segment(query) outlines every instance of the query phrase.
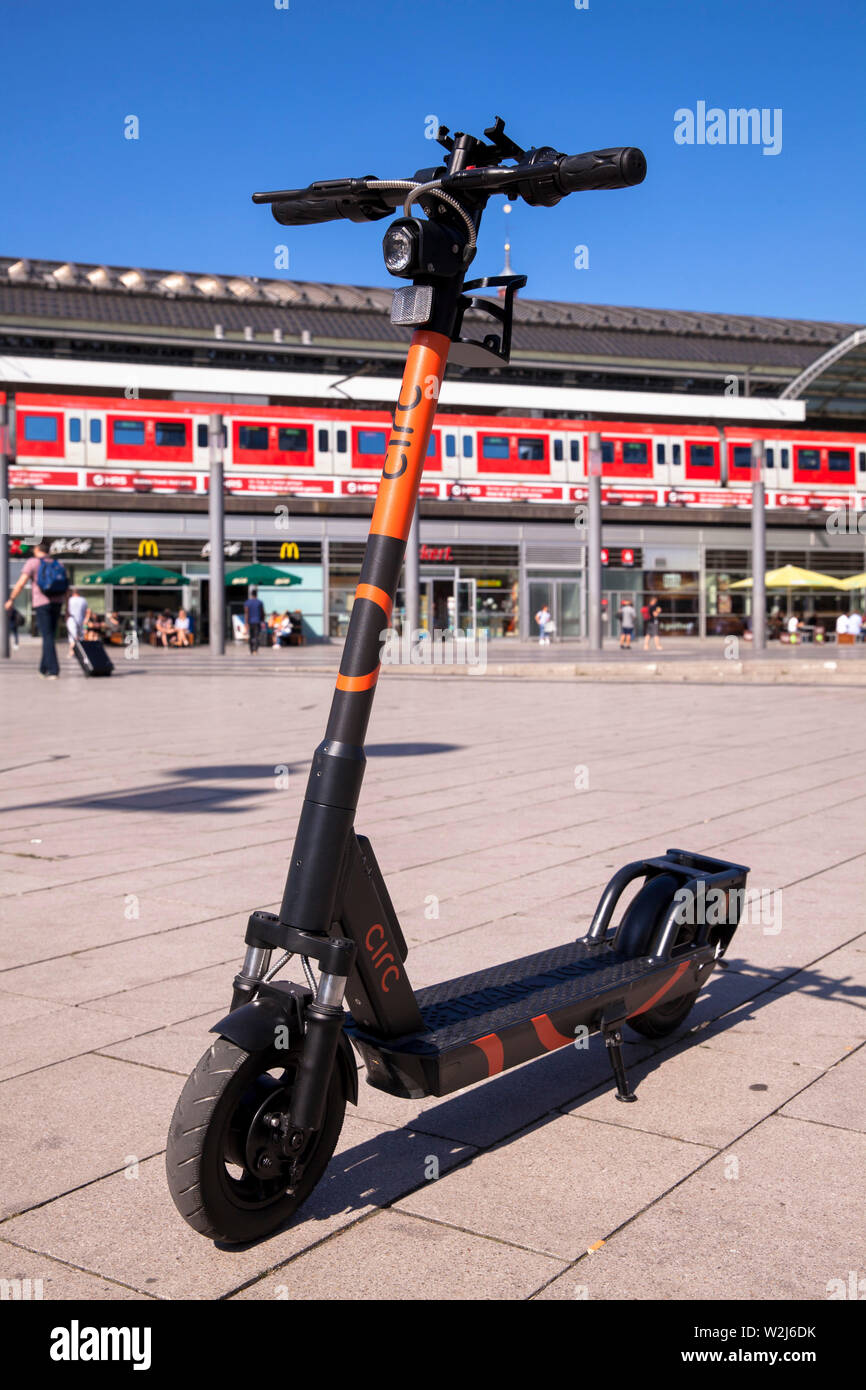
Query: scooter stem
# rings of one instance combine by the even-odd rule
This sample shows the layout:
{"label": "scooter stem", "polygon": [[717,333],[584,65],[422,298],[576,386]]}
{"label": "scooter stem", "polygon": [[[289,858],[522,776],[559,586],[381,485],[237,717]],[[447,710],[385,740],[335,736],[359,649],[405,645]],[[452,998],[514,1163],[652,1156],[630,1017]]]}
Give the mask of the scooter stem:
{"label": "scooter stem", "polygon": [[412,337],[394,417],[325,736],[313,758],[280,913],[281,922],[309,932],[328,932],[332,923],[341,868],[358,801],[365,765],[364,742],[379,673],[383,632],[391,626],[392,609],[451,343],[448,334],[419,328]]}

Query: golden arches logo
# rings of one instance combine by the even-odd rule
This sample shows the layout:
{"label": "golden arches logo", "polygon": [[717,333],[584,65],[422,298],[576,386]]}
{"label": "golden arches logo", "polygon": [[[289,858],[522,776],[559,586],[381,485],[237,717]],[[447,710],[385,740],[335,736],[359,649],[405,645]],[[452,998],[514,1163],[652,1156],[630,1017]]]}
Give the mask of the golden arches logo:
{"label": "golden arches logo", "polygon": [[280,549],[280,560],[299,559],[299,551],[297,543],[291,542],[282,542]]}
{"label": "golden arches logo", "polygon": [[159,554],[157,542],[153,539],[144,539],[139,542],[138,549],[138,554],[139,558],[147,556],[158,557]]}

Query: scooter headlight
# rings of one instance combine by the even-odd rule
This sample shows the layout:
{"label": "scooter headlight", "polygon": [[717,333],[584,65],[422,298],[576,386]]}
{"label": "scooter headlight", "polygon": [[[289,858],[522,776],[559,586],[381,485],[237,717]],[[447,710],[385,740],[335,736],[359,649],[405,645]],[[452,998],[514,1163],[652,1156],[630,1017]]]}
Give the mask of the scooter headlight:
{"label": "scooter headlight", "polygon": [[417,259],[418,235],[416,229],[410,224],[397,222],[390,227],[383,238],[383,251],[386,268],[392,274],[399,276],[413,272]]}

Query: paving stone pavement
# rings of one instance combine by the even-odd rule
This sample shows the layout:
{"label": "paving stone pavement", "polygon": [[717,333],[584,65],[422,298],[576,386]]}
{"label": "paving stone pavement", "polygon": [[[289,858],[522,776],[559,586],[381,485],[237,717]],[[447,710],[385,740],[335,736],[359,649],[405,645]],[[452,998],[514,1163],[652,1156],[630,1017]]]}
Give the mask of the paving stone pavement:
{"label": "paving stone pavement", "polygon": [[0,1279],[42,1279],[46,1299],[412,1299],[825,1299],[828,1280],[866,1274],[863,1221],[866,1180],[866,733],[860,689],[819,685],[686,686],[409,677],[380,682],[357,829],[370,835],[410,945],[409,975],[418,986],[557,944],[583,932],[609,874],[625,861],[677,845],[750,864],[750,885],[763,894],[683,1027],[659,1043],[632,1035],[625,1049],[639,1104],[615,1104],[604,1049],[597,1037],[449,1098],[402,1102],[362,1084],[326,1177],[295,1221],[272,1239],[241,1249],[221,1248],[189,1230],[166,1192],[162,1153],[175,1098],[227,1004],[249,910],[277,907],[312,750],[321,739],[333,676],[311,664],[283,680],[277,666],[229,654],[225,666],[148,659],[104,682],[86,681],[68,666],[56,684],[8,668],[0,673],[8,727],[0,772]]}

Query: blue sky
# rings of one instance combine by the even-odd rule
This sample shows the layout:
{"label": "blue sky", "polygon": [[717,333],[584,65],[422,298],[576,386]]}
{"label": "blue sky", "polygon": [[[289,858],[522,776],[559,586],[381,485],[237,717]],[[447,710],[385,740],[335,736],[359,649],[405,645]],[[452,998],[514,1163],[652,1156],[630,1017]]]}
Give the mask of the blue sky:
{"label": "blue sky", "polygon": [[[640,189],[576,195],[549,211],[519,205],[506,217],[499,198],[488,205],[475,273],[499,273],[507,225],[515,269],[529,274],[526,296],[595,302],[866,322],[863,72],[866,10],[860,0],[592,0],[579,11],[572,0],[440,0],[430,4],[295,0],[278,10],[273,0],[150,0],[141,6],[86,0],[63,6],[6,0],[4,11],[3,173],[0,254],[273,276],[275,245],[289,245],[289,278],[388,284],[379,249],[384,223],[283,230],[248,198],[253,189],[289,187],[348,174],[405,175],[437,161],[437,147],[424,136],[428,116],[477,134],[499,113],[518,142],[575,151],[617,144],[641,144],[648,156],[650,174]],[[773,157],[754,145],[677,145],[673,112],[701,101],[712,107],[782,108],[782,149]],[[138,116],[140,139],[124,139],[124,119]],[[589,250],[589,269],[574,269],[574,248]]]}

